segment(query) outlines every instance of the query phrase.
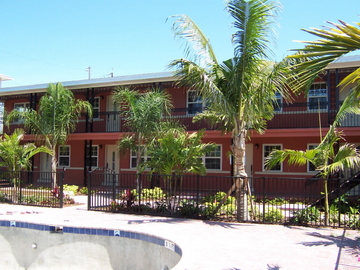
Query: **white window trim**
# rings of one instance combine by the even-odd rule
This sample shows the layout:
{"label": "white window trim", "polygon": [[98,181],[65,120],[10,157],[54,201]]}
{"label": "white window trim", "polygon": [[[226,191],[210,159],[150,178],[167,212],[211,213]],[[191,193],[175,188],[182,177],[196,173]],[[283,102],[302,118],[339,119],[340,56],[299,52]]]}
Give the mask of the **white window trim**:
{"label": "white window trim", "polygon": [[[69,145],[59,145],[58,150],[58,162],[60,163],[60,157],[68,157],[69,161],[69,165],[59,165],[61,164],[57,165],[60,167],[70,167],[71,161],[71,146]],[[62,147],[68,147],[69,149],[69,154],[68,156],[62,155],[60,153],[60,148]]]}
{"label": "white window trim", "polygon": [[[189,104],[198,104],[201,102],[189,102],[189,93],[192,92],[197,92],[197,90],[193,89],[189,89],[187,90],[186,101],[186,111],[187,115],[194,115],[197,113],[189,113]],[[203,111],[205,107],[205,103],[203,99],[200,100],[202,100],[201,105],[202,103],[202,111]],[[197,95],[200,96],[200,95],[201,94]]]}
{"label": "white window trim", "polygon": [[[13,108],[15,109],[17,105],[25,105],[22,107],[27,108],[25,107],[29,108],[30,106],[30,102],[16,102],[18,103],[14,103],[14,107]],[[27,105],[29,106],[26,106]]]}
{"label": "white window trim", "polygon": [[268,146],[280,146],[280,150],[284,149],[283,148],[283,144],[278,144],[274,143],[272,144],[263,144],[262,149],[262,164],[263,172],[271,172],[276,173],[283,172],[283,163],[280,163],[280,170],[276,170],[272,169],[269,170],[265,168],[265,158],[266,158],[264,154],[265,154],[265,147]]}
{"label": "white window trim", "polygon": [[327,106],[326,108],[318,109],[319,108],[314,109],[310,109],[310,99],[313,98],[317,98],[326,97],[326,102],[328,102],[328,90],[329,92],[327,85],[327,83],[325,82],[315,82],[311,85],[317,85],[324,84],[326,88],[326,95],[324,96],[321,95],[313,96],[310,97],[308,93],[307,97],[307,101],[308,105],[307,110],[311,112],[319,111],[322,112],[326,112],[327,110]]}
{"label": "white window trim", "polygon": [[206,168],[206,171],[222,171],[222,146],[221,144],[217,144],[217,145],[220,149],[219,148],[220,154],[220,156],[218,157],[213,157],[209,156],[209,157],[205,155],[202,157],[202,161],[205,167],[206,167],[205,160],[206,159],[219,159],[220,161],[220,168],[218,169],[210,169]]}

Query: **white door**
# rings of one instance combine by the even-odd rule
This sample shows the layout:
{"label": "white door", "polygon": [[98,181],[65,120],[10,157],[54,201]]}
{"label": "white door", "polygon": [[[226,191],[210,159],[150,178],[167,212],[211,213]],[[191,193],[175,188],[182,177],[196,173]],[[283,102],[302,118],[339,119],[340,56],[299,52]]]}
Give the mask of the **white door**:
{"label": "white door", "polygon": [[[117,150],[117,145],[106,145],[105,148],[105,167],[116,173],[116,185],[118,181],[117,176],[117,175],[119,172],[119,154]],[[112,185],[113,177],[108,175],[107,176],[105,179],[105,183],[102,184],[106,185]]]}
{"label": "white door", "polygon": [[121,118],[119,113],[118,112],[119,109],[118,108],[117,103],[113,100],[111,96],[108,96],[107,99],[107,105],[106,124],[106,131],[109,132],[119,132],[120,130],[120,122]]}

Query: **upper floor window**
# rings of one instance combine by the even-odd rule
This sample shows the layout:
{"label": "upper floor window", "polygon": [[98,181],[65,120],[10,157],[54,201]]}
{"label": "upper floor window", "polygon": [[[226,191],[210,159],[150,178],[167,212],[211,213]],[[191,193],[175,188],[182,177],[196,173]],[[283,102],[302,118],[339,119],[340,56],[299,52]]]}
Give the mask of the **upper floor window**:
{"label": "upper floor window", "polygon": [[280,93],[278,92],[276,92],[275,95],[276,100],[273,103],[274,109],[277,113],[278,112],[282,111],[282,97]]}
{"label": "upper floor window", "polygon": [[204,103],[203,99],[198,90],[188,90],[187,95],[187,113],[190,114],[195,114],[203,111]]}
{"label": "upper floor window", "polygon": [[93,118],[99,118],[100,106],[100,99],[99,97],[95,97],[93,103]]}
{"label": "upper floor window", "polygon": [[[14,110],[16,110],[20,112],[24,112],[25,110],[30,108],[30,103],[28,102],[24,102],[20,103],[14,103]],[[23,120],[17,119],[13,121],[15,122],[13,123],[19,124],[23,123]]]}
{"label": "upper floor window", "polygon": [[206,154],[203,158],[203,162],[207,170],[221,170],[221,147],[219,144],[216,149]]}
{"label": "upper floor window", "polygon": [[309,90],[308,97],[309,110],[327,109],[327,88],[326,83],[313,83]]}
{"label": "upper floor window", "polygon": [[264,145],[263,146],[263,165],[264,171],[271,171],[278,172],[282,171],[282,164],[278,164],[273,167],[270,169],[266,169],[265,166],[265,161],[266,159],[270,154],[273,150],[280,150],[282,149],[282,145],[278,144],[266,144]]}
{"label": "upper floor window", "polygon": [[30,103],[28,102],[25,102],[21,103],[15,103],[14,105],[14,109],[18,111],[22,112],[29,108],[30,108]]}
{"label": "upper floor window", "polygon": [[70,146],[68,145],[60,145],[59,148],[59,158],[58,156],[59,166],[62,167],[69,167],[70,165]]}

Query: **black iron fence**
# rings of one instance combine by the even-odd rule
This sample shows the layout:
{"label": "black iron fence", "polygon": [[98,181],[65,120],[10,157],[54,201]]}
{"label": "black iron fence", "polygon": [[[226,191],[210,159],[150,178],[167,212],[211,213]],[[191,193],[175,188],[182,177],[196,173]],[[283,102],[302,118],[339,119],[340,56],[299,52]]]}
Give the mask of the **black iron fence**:
{"label": "black iron fence", "polygon": [[[147,214],[182,217],[236,221],[239,216],[237,187],[241,188],[236,178],[230,177],[187,175],[182,176],[119,174],[100,171],[96,171],[89,174],[89,184],[88,209],[99,211]],[[247,178],[241,189],[246,190],[246,198],[243,202],[246,213],[243,221],[318,226],[326,225],[325,218],[323,194],[324,186],[324,179],[262,178]],[[349,183],[335,179],[328,180],[330,209],[329,221],[327,225],[341,227],[346,226],[360,228],[360,188],[360,179],[353,178]]]}
{"label": "black iron fence", "polygon": [[49,207],[62,208],[65,198],[63,194],[64,171],[56,173],[46,172],[22,171],[15,172],[11,171],[0,171],[0,203],[18,204],[25,205]]}

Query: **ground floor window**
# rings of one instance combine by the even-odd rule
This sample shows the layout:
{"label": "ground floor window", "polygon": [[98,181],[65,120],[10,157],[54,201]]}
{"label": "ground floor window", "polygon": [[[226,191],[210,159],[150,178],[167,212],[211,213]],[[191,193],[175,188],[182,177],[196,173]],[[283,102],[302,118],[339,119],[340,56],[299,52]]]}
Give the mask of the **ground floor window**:
{"label": "ground floor window", "polygon": [[98,167],[98,146],[96,145],[94,146],[92,146],[91,149],[91,167]]}
{"label": "ground floor window", "polygon": [[266,159],[270,154],[273,150],[280,150],[282,149],[282,145],[278,144],[264,144],[263,147],[263,170],[266,171],[275,171],[277,172],[282,171],[282,164],[278,164],[271,168],[272,169],[267,169],[265,166],[265,161]]}
{"label": "ground floor window", "polygon": [[[307,164],[307,168],[308,172],[315,172],[316,170],[316,168],[312,163],[308,162]],[[310,150],[314,149],[319,145],[315,144],[308,144],[308,145],[307,149]]]}
{"label": "ground floor window", "polygon": [[59,147],[59,155],[58,157],[59,167],[69,167],[70,165],[70,146],[68,145],[62,145],[60,146]]}
{"label": "ground floor window", "polygon": [[206,154],[203,158],[203,162],[207,170],[221,170],[221,147],[219,144],[216,149]]}

